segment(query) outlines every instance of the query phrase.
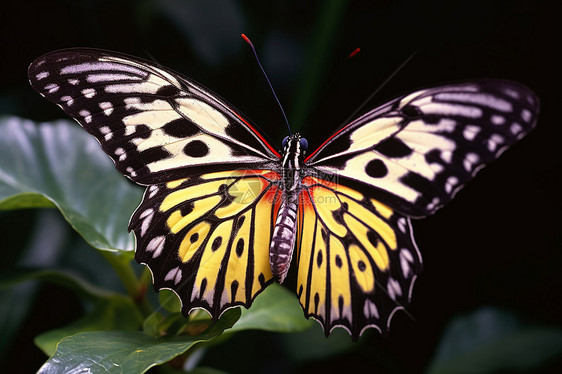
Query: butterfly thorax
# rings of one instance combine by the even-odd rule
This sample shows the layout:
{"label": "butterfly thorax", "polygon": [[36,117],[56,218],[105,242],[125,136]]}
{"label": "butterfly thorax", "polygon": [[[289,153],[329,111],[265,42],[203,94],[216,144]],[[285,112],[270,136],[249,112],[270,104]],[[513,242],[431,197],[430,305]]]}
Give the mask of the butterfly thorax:
{"label": "butterfly thorax", "polygon": [[278,283],[282,283],[285,278],[290,266],[296,238],[298,201],[301,190],[301,171],[304,161],[303,161],[307,146],[306,140],[297,133],[288,137],[283,141],[284,151],[282,159],[281,198],[281,202],[270,245],[270,262],[272,273]]}

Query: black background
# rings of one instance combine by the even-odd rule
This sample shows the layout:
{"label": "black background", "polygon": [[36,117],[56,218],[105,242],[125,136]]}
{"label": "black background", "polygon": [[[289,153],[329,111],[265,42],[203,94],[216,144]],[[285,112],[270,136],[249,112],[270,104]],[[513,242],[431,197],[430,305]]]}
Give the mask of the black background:
{"label": "black background", "polygon": [[[237,2],[127,1],[23,1],[4,3],[0,25],[1,59],[0,112],[43,121],[64,117],[62,111],[36,94],[27,83],[27,65],[42,54],[65,47],[93,47],[114,50],[150,59],[181,72],[217,92],[242,111],[279,144],[288,130],[249,49],[239,36],[243,32],[251,37],[295,131],[306,123],[303,132],[313,150],[337,128],[413,53],[414,57],[364,106],[363,111],[405,92],[437,83],[487,77],[512,79],[530,87],[542,100],[538,128],[480,173],[449,205],[432,217],[414,223],[417,241],[424,259],[424,270],[416,285],[410,310],[413,320],[402,313],[394,319],[389,335],[368,334],[356,347],[346,353],[314,361],[291,363],[274,334],[250,331],[207,356],[205,364],[237,373],[252,369],[261,372],[282,371],[325,372],[371,368],[378,372],[420,372],[429,364],[446,325],[453,318],[487,305],[507,310],[528,323],[560,327],[562,311],[560,300],[562,253],[562,236],[560,228],[562,173],[559,125],[560,92],[559,21],[560,10],[554,1],[474,1],[466,2],[348,1],[338,6],[332,1]],[[8,367],[35,371],[46,358],[31,343],[32,336],[56,325],[42,322],[46,314],[64,314],[57,323],[64,324],[66,311],[58,311],[56,299],[42,297],[37,303],[20,337],[14,343]],[[23,243],[26,239],[13,230],[21,216],[3,214],[0,232],[6,243]],[[362,52],[347,62],[346,56],[358,46]],[[3,268],[10,267],[17,255],[12,255]],[[47,295],[58,295],[59,290],[47,288]],[[555,370],[551,363],[544,370]],[[71,311],[68,318],[80,315]]]}

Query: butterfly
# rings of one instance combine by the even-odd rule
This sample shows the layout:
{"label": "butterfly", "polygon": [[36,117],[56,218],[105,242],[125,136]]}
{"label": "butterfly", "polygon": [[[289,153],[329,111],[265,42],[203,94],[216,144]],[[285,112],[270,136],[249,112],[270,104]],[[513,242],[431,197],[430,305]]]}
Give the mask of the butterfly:
{"label": "butterfly", "polygon": [[180,297],[184,315],[199,307],[217,319],[225,310],[239,305],[249,308],[256,296],[274,281],[282,283],[295,256],[297,296],[306,316],[318,320],[327,335],[336,327],[344,327],[355,340],[369,327],[386,331],[394,314],[409,303],[414,283],[423,266],[412,232],[411,219],[429,216],[445,204],[485,165],[534,128],[539,108],[538,99],[527,87],[506,80],[479,80],[424,89],[398,97],[344,125],[311,153],[305,138],[295,132],[284,139],[280,150],[233,106],[208,89],[167,68],[128,55],[93,49],[67,49],[46,54],[30,64],[28,76],[33,89],[60,107],[98,140],[103,150],[112,158],[118,171],[137,184],[147,186],[143,199],[128,224],[136,239],[136,260],[151,270],[155,289],[171,289]]}

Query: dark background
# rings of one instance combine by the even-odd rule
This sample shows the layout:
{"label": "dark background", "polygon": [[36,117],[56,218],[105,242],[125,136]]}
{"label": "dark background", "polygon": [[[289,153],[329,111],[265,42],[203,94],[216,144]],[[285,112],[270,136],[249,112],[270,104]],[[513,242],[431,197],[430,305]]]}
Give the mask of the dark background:
{"label": "dark background", "polygon": [[[430,364],[447,324],[456,317],[487,307],[505,311],[527,324],[562,328],[562,304],[560,300],[562,253],[562,233],[560,226],[562,174],[559,113],[561,95],[555,82],[560,80],[559,36],[560,10],[554,1],[472,1],[468,2],[404,1],[178,1],[81,1],[28,0],[5,2],[0,23],[1,59],[0,112],[43,121],[64,117],[64,113],[33,91],[27,82],[27,65],[42,54],[65,47],[94,47],[124,52],[158,62],[188,76],[218,93],[241,110],[278,144],[287,133],[286,126],[248,46],[239,38],[242,32],[251,37],[295,131],[301,127],[313,150],[338,127],[413,53],[414,57],[390,80],[364,109],[369,109],[402,93],[437,83],[487,77],[513,79],[535,90],[542,103],[537,129],[483,171],[449,205],[430,218],[413,222],[417,240],[424,259],[424,270],[415,287],[410,312],[414,319],[401,312],[393,321],[390,335],[369,334],[353,347],[316,360],[294,360],[279,335],[257,332],[246,332],[209,352],[204,364],[234,372],[281,372],[290,371],[325,372],[371,368],[378,372],[421,372]],[[64,324],[80,315],[80,303],[62,290],[49,286],[41,288],[5,358],[8,366],[25,372],[36,370],[46,358],[31,342],[35,334]],[[3,269],[10,269],[18,260],[18,251],[25,246],[36,211],[0,213],[0,243]],[[542,365],[543,372],[555,372],[562,359]],[[348,62],[345,57],[358,46],[362,52]]]}

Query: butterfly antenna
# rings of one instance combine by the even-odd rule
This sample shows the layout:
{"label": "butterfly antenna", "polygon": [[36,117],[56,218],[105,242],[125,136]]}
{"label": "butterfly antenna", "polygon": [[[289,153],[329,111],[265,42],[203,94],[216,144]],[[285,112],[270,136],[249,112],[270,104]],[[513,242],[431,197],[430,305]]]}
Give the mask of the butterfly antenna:
{"label": "butterfly antenna", "polygon": [[417,51],[415,51],[404,60],[401,65],[396,68],[379,86],[348,118],[344,122],[344,124],[348,124],[350,120],[354,118],[359,111],[387,84],[417,53]]}
{"label": "butterfly antenna", "polygon": [[242,38],[249,44],[254,54],[256,60],[266,80],[269,85],[275,99],[282,113],[288,128],[290,136],[291,135],[292,135],[291,129],[287,117],[283,108],[280,102],[270,81],[261,63],[254,46],[250,39],[244,34],[241,34]]}
{"label": "butterfly antenna", "polygon": [[322,94],[319,99],[317,99],[306,119],[301,127],[300,132],[304,132],[304,129],[309,125],[311,120],[316,112],[319,106],[321,106],[326,99],[326,93],[331,92],[335,83],[341,78],[342,74],[345,70],[350,60],[355,57],[362,50],[358,47],[346,56],[344,61],[340,63],[340,67],[337,67],[337,72],[331,75],[333,76],[332,80],[328,84],[324,86],[322,90]]}

